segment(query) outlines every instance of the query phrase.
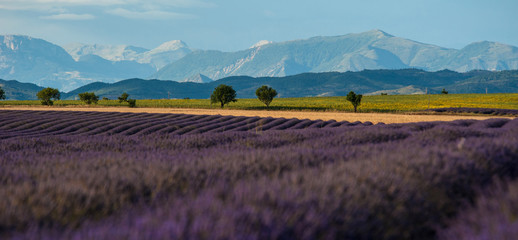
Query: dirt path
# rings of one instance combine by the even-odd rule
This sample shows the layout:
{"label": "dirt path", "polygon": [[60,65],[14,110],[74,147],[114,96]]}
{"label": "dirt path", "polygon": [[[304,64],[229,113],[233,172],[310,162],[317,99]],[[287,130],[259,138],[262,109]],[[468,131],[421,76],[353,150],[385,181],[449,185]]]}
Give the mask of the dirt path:
{"label": "dirt path", "polygon": [[40,111],[44,110],[53,111],[89,111],[112,112],[153,113],[167,113],[184,114],[207,115],[222,115],[245,116],[271,117],[278,118],[292,118],[318,120],[317,119],[355,122],[356,121],[364,122],[369,121],[373,123],[383,122],[384,123],[401,123],[431,121],[450,121],[462,119],[471,119],[482,120],[492,118],[503,118],[498,116],[468,116],[446,115],[420,115],[400,114],[378,113],[353,113],[331,112],[309,112],[287,111],[268,111],[246,110],[210,109],[196,109],[174,108],[135,108],[113,107],[66,107],[10,106],[1,106],[0,110],[36,110]]}

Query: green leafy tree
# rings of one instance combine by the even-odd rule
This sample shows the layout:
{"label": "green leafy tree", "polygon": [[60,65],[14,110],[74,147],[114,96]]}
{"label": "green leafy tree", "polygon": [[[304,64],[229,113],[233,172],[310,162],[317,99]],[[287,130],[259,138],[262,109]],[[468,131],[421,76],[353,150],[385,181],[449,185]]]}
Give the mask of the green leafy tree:
{"label": "green leafy tree", "polygon": [[97,104],[98,100],[99,100],[99,96],[96,96],[94,92],[86,92],[78,94],[81,101],[82,101],[89,105],[93,103],[96,104]]}
{"label": "green leafy tree", "polygon": [[347,96],[346,99],[351,102],[354,108],[354,112],[357,112],[357,108],[361,103],[362,95],[360,94],[356,94],[352,91],[350,91]]}
{"label": "green leafy tree", "polygon": [[0,100],[6,99],[5,91],[0,87]]}
{"label": "green leafy tree", "polygon": [[444,87],[441,92],[441,94],[448,94],[448,90],[447,92],[445,89]]}
{"label": "green leafy tree", "polygon": [[232,102],[236,102],[236,91],[231,87],[233,86],[228,86],[224,84],[222,84],[217,87],[216,87],[211,96],[211,103],[218,103],[218,101],[221,105],[221,108],[223,108],[225,104]]}
{"label": "green leafy tree", "polygon": [[273,98],[277,96],[277,91],[274,89],[270,87],[264,85],[262,86],[256,90],[256,95],[260,101],[264,103],[267,107],[268,108],[270,104],[273,100]]}
{"label": "green leafy tree", "polygon": [[42,90],[37,93],[37,98],[41,100],[42,105],[46,105],[51,106],[53,105],[53,103],[52,99],[57,100],[61,99],[60,98],[60,93],[58,89],[50,88],[50,87]]}
{"label": "green leafy tree", "polygon": [[119,98],[118,96],[119,103],[126,102],[128,102],[129,93],[128,95],[125,91]]}

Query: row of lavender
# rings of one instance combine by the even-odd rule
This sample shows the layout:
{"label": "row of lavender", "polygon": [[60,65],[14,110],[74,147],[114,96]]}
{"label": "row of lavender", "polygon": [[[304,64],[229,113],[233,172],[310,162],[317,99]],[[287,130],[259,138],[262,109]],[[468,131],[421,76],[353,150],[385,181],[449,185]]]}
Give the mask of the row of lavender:
{"label": "row of lavender", "polygon": [[480,108],[438,108],[436,109],[430,109],[429,111],[441,113],[472,113],[477,114],[496,115],[509,115],[518,116],[518,110],[510,109],[502,109]]}
{"label": "row of lavender", "polygon": [[[434,239],[439,231],[442,236],[460,236],[466,224],[454,223],[453,229],[443,230],[465,206],[476,199],[478,189],[488,186],[496,179],[518,177],[518,120],[492,119],[484,121],[465,120],[461,121],[363,126],[359,124],[351,126],[261,131],[227,131],[198,134],[104,134],[93,132],[89,135],[67,134],[57,135],[47,127],[40,128],[41,136],[36,128],[29,127],[15,128],[12,122],[0,126],[0,134],[6,129],[32,132],[25,137],[11,137],[0,140],[0,205],[0,237],[27,239],[304,239]],[[38,118],[44,120],[54,119],[55,123],[86,120],[99,113],[51,113],[61,117],[50,117],[43,113]],[[169,116],[150,114],[124,115],[120,118],[159,120]],[[87,122],[100,128],[114,123],[112,115],[106,112],[98,122]],[[503,222],[496,238],[503,238],[512,231]],[[30,114],[17,112],[21,116],[29,118]],[[171,118],[194,117],[170,115]]]}
{"label": "row of lavender", "polygon": [[345,121],[341,122],[316,120],[307,120],[277,118],[241,117],[214,115],[155,114],[138,113],[96,112],[29,111],[0,111],[0,139],[4,138],[24,136],[29,137],[36,137],[48,135],[112,135],[116,134],[128,136],[132,135],[167,134],[192,134],[231,131],[261,131],[311,128],[331,128],[343,126],[372,125],[371,123],[349,122]]}

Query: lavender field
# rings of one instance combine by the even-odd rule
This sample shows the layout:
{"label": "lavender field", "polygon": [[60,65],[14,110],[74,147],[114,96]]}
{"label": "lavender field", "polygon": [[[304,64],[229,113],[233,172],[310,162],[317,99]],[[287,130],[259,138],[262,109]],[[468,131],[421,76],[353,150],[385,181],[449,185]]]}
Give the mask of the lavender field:
{"label": "lavender field", "polygon": [[[515,236],[518,212],[515,207],[518,171],[518,119],[464,120],[449,122],[429,122],[406,124],[382,124],[244,117],[196,115],[83,112],[17,111],[0,111],[0,238],[13,239],[434,239],[438,238],[495,239]],[[478,217],[488,212],[503,200],[508,210],[493,218],[501,220],[492,227],[482,228]],[[507,186],[494,191],[485,191],[498,183]]]}

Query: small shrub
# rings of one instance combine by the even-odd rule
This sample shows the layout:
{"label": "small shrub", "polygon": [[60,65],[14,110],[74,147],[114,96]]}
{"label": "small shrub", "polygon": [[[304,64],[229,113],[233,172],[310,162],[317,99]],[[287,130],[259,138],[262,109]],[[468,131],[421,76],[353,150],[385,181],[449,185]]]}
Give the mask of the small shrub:
{"label": "small shrub", "polygon": [[6,99],[5,92],[0,86],[0,100]]}
{"label": "small shrub", "polygon": [[126,101],[128,102],[130,108],[132,108],[136,107],[136,100],[134,99],[130,99]]}
{"label": "small shrub", "polygon": [[136,100],[134,99],[128,99],[129,96],[130,95],[125,92],[119,97],[118,96],[119,103],[126,102],[128,103],[130,108],[132,108],[136,107]]}

